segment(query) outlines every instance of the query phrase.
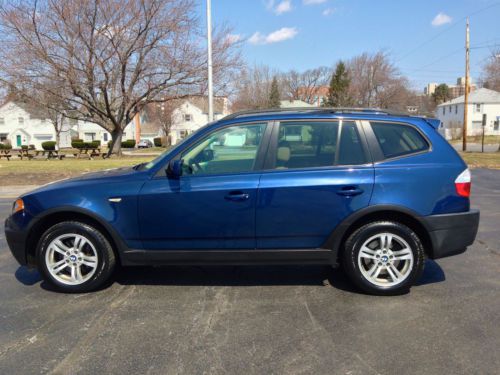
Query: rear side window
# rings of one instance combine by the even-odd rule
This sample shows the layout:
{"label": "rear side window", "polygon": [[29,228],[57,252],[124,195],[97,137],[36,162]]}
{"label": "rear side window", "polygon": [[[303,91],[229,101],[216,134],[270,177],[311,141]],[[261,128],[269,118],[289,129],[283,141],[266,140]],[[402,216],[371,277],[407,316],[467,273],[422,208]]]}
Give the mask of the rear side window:
{"label": "rear side window", "polygon": [[429,150],[429,144],[421,134],[414,128],[408,125],[392,123],[371,122],[371,125],[385,158],[390,158],[407,155],[424,151]]}
{"label": "rear side window", "polygon": [[328,166],[362,164],[366,162],[365,154],[362,147],[359,135],[354,122],[344,121],[341,128],[339,122],[284,122],[280,124],[279,128],[277,149],[274,163],[276,169],[290,169],[324,167]]}

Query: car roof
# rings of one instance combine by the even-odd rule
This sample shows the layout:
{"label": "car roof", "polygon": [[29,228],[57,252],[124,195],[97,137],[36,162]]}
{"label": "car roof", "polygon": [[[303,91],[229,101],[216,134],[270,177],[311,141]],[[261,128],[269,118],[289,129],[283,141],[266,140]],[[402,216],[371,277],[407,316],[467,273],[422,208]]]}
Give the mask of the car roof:
{"label": "car roof", "polygon": [[354,119],[404,121],[419,120],[423,120],[435,128],[439,126],[440,121],[434,118],[423,116],[417,116],[406,113],[374,108],[337,108],[317,107],[315,108],[283,108],[260,110],[252,110],[233,113],[219,120],[219,123],[249,121],[263,121],[289,119],[327,119],[348,117]]}

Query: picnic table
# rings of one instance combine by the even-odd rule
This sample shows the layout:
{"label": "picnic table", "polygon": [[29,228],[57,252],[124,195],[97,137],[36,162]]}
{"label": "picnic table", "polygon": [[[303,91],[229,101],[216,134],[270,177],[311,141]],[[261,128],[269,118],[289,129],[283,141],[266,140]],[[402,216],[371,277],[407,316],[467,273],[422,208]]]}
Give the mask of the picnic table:
{"label": "picnic table", "polygon": [[82,157],[89,158],[87,159],[92,160],[94,156],[95,157],[103,156],[104,158],[105,153],[101,153],[100,148],[96,147],[90,147],[86,148],[79,148],[77,153],[72,154],[78,159]]}
{"label": "picnic table", "polygon": [[10,154],[10,150],[4,149],[0,149],[0,159],[2,158],[6,158],[9,162],[12,155]]}
{"label": "picnic table", "polygon": [[45,156],[46,156],[46,159],[57,159],[62,160],[65,156],[65,154],[61,154],[58,150],[38,150],[35,152],[35,156],[40,156],[38,155]]}
{"label": "picnic table", "polygon": [[24,159],[22,158],[27,158],[29,160],[33,159],[35,155],[30,151],[35,151],[32,149],[21,149],[19,150],[18,151],[18,157],[20,157],[22,161]]}

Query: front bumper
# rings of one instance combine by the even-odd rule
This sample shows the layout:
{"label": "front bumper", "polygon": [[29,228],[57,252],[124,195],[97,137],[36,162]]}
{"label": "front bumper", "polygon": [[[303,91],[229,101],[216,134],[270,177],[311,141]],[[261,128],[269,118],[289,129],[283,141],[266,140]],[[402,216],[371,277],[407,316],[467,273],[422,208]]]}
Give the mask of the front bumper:
{"label": "front bumper", "polygon": [[477,234],[480,216],[479,210],[471,210],[467,212],[427,216],[422,218],[428,230],[432,244],[433,250],[429,257],[436,259],[450,256],[462,253],[474,242]]}
{"label": "front bumper", "polygon": [[11,216],[6,219],[4,228],[6,237],[7,243],[13,255],[20,265],[27,265],[26,242],[26,232],[18,228]]}

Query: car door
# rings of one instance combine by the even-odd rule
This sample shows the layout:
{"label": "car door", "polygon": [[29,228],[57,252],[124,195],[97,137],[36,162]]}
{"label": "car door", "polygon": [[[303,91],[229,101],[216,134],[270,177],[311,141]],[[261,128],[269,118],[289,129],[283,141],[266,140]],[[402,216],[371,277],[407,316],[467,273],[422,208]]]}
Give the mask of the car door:
{"label": "car door", "polygon": [[260,180],[256,213],[256,231],[257,249],[296,248],[320,248],[337,225],[351,213],[368,205],[373,188],[374,178],[374,169],[368,158],[366,140],[359,124],[353,121],[330,121],[284,121],[275,125],[266,161],[266,169]]}
{"label": "car door", "polygon": [[255,249],[255,208],[261,168],[270,132],[266,136],[267,123],[251,123],[224,127],[214,131],[193,144],[187,146],[177,157],[183,160],[182,175],[177,179],[159,176],[145,183],[139,198],[139,214],[142,240],[144,248],[152,250],[187,249],[197,250],[210,249]]}

